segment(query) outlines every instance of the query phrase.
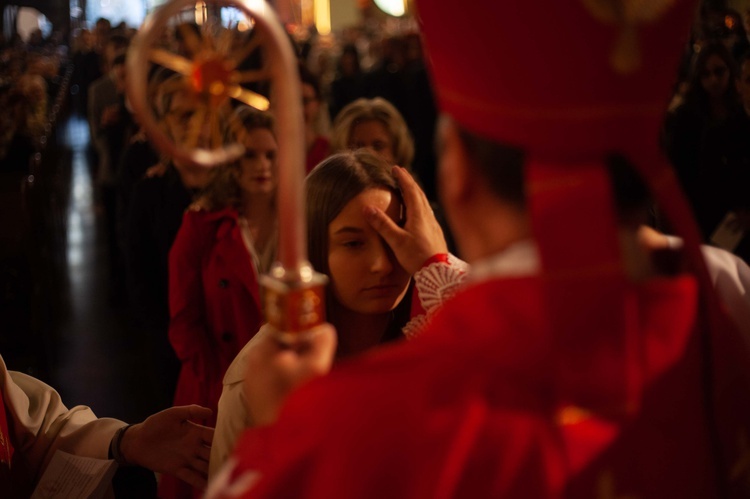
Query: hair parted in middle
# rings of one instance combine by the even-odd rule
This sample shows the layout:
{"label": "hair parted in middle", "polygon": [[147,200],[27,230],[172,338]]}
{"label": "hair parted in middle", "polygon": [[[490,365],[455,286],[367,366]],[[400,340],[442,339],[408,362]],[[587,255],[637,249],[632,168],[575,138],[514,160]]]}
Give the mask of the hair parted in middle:
{"label": "hair parted in middle", "polygon": [[335,152],[341,152],[349,149],[349,139],[354,128],[357,124],[370,121],[377,121],[383,124],[392,140],[393,150],[393,156],[397,165],[410,169],[414,156],[414,141],[404,119],[397,109],[388,101],[379,97],[371,99],[363,98],[355,100],[343,108],[335,118],[331,138],[331,150]]}

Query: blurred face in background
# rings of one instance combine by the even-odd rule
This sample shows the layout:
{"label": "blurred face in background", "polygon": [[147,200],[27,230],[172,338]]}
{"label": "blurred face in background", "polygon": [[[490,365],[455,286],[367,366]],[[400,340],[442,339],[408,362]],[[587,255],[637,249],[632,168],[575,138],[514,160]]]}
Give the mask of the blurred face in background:
{"label": "blurred face in background", "polygon": [[352,76],[357,74],[357,69],[358,67],[356,55],[351,52],[344,52],[341,57],[340,64],[341,70],[344,76]]}
{"label": "blurred face in background", "polygon": [[[170,99],[163,104],[167,109],[161,121],[162,126],[167,136],[180,148],[208,147],[209,130],[207,126],[191,122],[196,113],[195,104],[187,92],[178,91],[170,94]],[[185,186],[191,188],[203,188],[209,182],[211,169],[193,165],[189,163],[184,163],[176,158],[172,158],[172,163],[178,172]],[[198,131],[192,127],[199,127]],[[188,141],[195,142],[188,145]]]}
{"label": "blurred face in background", "polygon": [[266,196],[271,195],[275,192],[277,185],[277,145],[275,137],[269,129],[263,128],[252,128],[241,138],[246,150],[244,156],[240,159],[237,174],[237,181],[244,194]]}
{"label": "blurred face in background", "polygon": [[195,113],[195,107],[188,95],[184,92],[177,92],[173,94],[164,118],[168,136],[176,143],[183,143],[187,137],[191,119]]}
{"label": "blurred face in background", "polygon": [[714,54],[707,59],[705,67],[699,73],[701,85],[711,98],[718,98],[724,95],[728,87],[730,74],[729,68],[723,59],[718,55]]}
{"label": "blurred face in background", "polygon": [[306,83],[302,83],[303,112],[304,118],[306,124],[313,124],[317,118],[320,110],[320,101],[313,86]]}
{"label": "blurred face in background", "polygon": [[394,145],[393,140],[384,123],[378,120],[367,120],[358,123],[353,126],[350,134],[348,147],[352,149],[367,148],[380,156],[392,164],[395,163]]}
{"label": "blurred face in background", "polygon": [[94,36],[90,31],[86,30],[81,30],[80,35],[79,42],[80,46],[79,48],[83,51],[89,51],[93,49],[94,45]]}
{"label": "blurred face in background", "polygon": [[125,91],[126,77],[126,66],[124,62],[114,64],[112,68],[112,73],[117,90],[119,93],[123,93]]}
{"label": "blurred face in background", "polygon": [[111,28],[110,22],[104,20],[100,20],[95,24],[94,33],[94,42],[97,47],[103,48],[107,41]]}

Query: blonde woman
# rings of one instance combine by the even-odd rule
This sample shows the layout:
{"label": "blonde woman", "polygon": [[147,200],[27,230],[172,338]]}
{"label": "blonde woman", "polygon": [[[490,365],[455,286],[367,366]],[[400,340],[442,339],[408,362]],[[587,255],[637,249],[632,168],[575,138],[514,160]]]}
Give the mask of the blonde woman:
{"label": "blonde woman", "polygon": [[344,107],[334,121],[331,142],[332,152],[336,153],[361,148],[368,148],[385,159],[393,165],[398,165],[410,170],[414,155],[414,141],[403,117],[393,105],[386,100],[378,97],[373,99],[360,98]]}

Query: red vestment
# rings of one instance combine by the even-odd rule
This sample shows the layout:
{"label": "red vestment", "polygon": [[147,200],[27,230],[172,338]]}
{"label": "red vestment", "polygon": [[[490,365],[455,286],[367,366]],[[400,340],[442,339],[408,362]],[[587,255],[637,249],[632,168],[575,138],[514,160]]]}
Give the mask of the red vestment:
{"label": "red vestment", "polygon": [[7,419],[4,401],[0,399],[0,486],[0,490],[6,490],[11,495],[14,491],[14,486],[11,481],[11,466],[14,450],[13,444],[10,440],[10,434]]}
{"label": "red vestment", "polygon": [[[260,480],[247,492],[247,497],[367,498],[430,497],[618,497],[625,494],[641,497],[715,497],[722,484],[717,481],[714,463],[723,459],[732,473],[731,492],[742,497],[750,471],[742,466],[742,435],[748,436],[747,386],[730,371],[749,369],[730,334],[725,341],[715,341],[715,359],[723,359],[724,365],[715,365],[717,399],[726,404],[710,412],[715,421],[709,426],[702,387],[700,336],[696,327],[698,296],[695,281],[689,275],[629,286],[625,293],[632,301],[631,316],[637,324],[638,364],[629,366],[643,383],[640,408],[634,415],[604,415],[575,405],[575,393],[560,393],[556,369],[561,364],[544,308],[543,285],[537,277],[488,281],[469,287],[446,304],[419,338],[339,366],[329,376],[310,383],[291,396],[276,425],[246,432],[234,453],[240,463],[233,473],[235,483],[248,469],[260,472]],[[602,401],[611,401],[612,393],[600,393]],[[710,428],[720,428],[718,443]],[[594,347],[586,355],[601,355]]]}

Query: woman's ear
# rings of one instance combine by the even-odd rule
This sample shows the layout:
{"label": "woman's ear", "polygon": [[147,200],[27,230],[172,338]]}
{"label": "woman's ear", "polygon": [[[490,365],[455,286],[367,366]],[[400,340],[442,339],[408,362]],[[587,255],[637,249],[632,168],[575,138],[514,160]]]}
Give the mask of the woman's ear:
{"label": "woman's ear", "polygon": [[441,203],[448,209],[461,204],[470,198],[475,188],[474,184],[475,176],[471,175],[469,158],[465,144],[460,135],[458,127],[450,117],[442,116],[438,126],[438,156],[439,160],[438,179],[438,184]]}

